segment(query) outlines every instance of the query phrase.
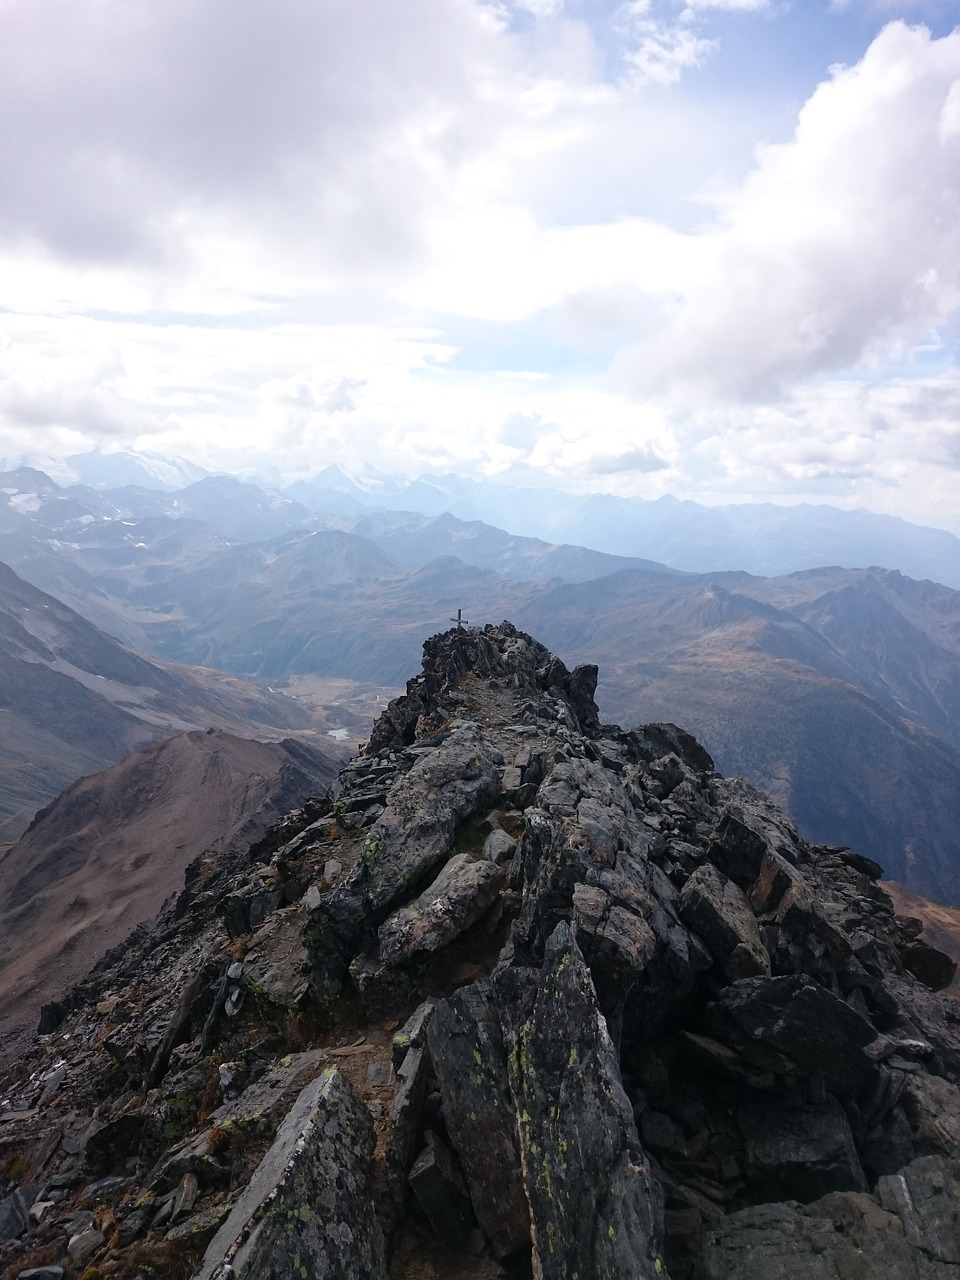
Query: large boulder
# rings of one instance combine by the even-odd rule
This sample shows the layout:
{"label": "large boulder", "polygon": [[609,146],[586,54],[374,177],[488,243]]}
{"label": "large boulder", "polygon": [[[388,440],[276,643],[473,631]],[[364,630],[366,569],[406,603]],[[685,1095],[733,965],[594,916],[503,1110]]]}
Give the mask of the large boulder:
{"label": "large boulder", "polygon": [[507,1066],[500,1019],[491,980],[480,980],[438,1004],[430,1020],[426,1036],[440,1088],[447,1131],[459,1157],[477,1220],[496,1258],[504,1259],[530,1246],[530,1223],[521,1170],[517,1121],[507,1079]]}
{"label": "large boulder", "polygon": [[662,1274],[663,1195],[639,1139],[630,1104],[622,1086],[617,1058],[587,969],[568,924],[559,925],[549,940],[540,974],[511,969],[499,976],[497,993],[505,1028],[508,1072],[517,1115],[523,1180],[531,1216],[535,1274],[545,1280],[595,1276],[654,1278]]}
{"label": "large boulder", "polygon": [[823,1078],[828,1089],[842,1096],[864,1083],[874,1070],[874,1065],[862,1049],[878,1036],[871,1023],[842,1000],[803,974],[786,976],[745,978],[730,984],[719,993],[714,1026],[722,1040],[726,1038],[733,1048],[762,1067],[770,1065],[770,1053],[781,1055],[797,1074]]}
{"label": "large boulder", "polygon": [[867,1191],[867,1186],[850,1127],[843,1109],[835,1098],[828,1095],[823,1103],[786,1108],[774,1097],[753,1098],[739,1109],[738,1122],[745,1141],[746,1174],[753,1194],[762,1201],[783,1200],[811,1201],[831,1191]]}
{"label": "large boulder", "polygon": [[905,1238],[903,1223],[895,1213],[886,1211],[867,1195],[848,1192],[831,1194],[805,1207],[793,1202],[766,1204],[731,1214],[709,1231],[694,1270],[695,1280],[927,1280],[959,1280],[960,1268],[930,1257],[925,1248]]}
{"label": "large boulder", "polygon": [[447,945],[479,919],[495,900],[505,881],[504,872],[494,862],[474,859],[467,854],[458,854],[449,860],[438,875],[417,899],[394,912],[379,929],[379,958],[384,964],[400,964],[420,953],[437,951]]}
{"label": "large boulder", "polygon": [[345,1075],[332,1068],[302,1091],[282,1124],[275,1139],[230,1214],[212,1240],[193,1280],[286,1280],[304,1273],[321,1280],[387,1280],[383,1237],[374,1209],[370,1167],[374,1138],[369,1113],[355,1095]]}
{"label": "large boulder", "polygon": [[695,871],[686,882],[680,895],[680,914],[685,923],[700,935],[729,978],[734,979],[770,974],[770,960],[762,942],[754,913],[743,890],[711,864],[706,864]]}
{"label": "large boulder", "polygon": [[451,731],[437,747],[423,755],[390,790],[387,807],[365,836],[360,857],[350,874],[317,905],[304,932],[311,957],[313,989],[322,997],[334,996],[341,990],[349,965],[370,933],[395,909],[408,901],[449,856],[458,824],[473,813],[490,809],[499,797],[501,756],[475,723],[463,723]]}

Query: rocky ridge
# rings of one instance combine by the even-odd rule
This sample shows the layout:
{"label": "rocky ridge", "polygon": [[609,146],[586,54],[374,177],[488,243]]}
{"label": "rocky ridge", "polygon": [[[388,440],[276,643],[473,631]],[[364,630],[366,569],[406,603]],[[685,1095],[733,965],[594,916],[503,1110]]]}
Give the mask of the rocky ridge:
{"label": "rocky ridge", "polygon": [[945,993],[955,966],[921,939],[919,922],[896,917],[871,858],[839,847],[807,845],[769,798],[741,780],[720,778],[704,748],[676,726],[656,723],[631,732],[598,722],[595,667],[568,670],[535,641],[507,624],[449,631],[426,642],[423,671],[377,723],[365,752],[342,772],[336,792],[289,815],[248,851],[193,864],[177,902],[115,950],[62,1002],[45,1010],[40,1035],[0,1098],[0,1172],[8,1181],[0,1209],[0,1263],[8,1276],[368,1277],[662,1277],[737,1280],[783,1277],[943,1280],[960,1275],[960,1015]]}

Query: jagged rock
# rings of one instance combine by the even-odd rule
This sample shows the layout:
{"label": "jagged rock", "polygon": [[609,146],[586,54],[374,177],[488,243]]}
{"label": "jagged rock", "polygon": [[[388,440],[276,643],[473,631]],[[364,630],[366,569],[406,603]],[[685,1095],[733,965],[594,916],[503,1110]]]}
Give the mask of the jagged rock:
{"label": "jagged rock", "polygon": [[409,1184],[420,1208],[431,1224],[438,1239],[450,1248],[463,1251],[469,1234],[475,1227],[476,1223],[467,1189],[453,1154],[435,1133],[428,1131],[425,1135],[427,1144],[414,1161],[409,1174]]}
{"label": "jagged rock", "polygon": [[783,856],[766,847],[763,852],[757,877],[750,891],[749,899],[754,912],[759,915],[776,911],[786,893],[792,890],[795,894],[801,892],[804,885],[801,873]]}
{"label": "jagged rock", "polygon": [[930,1259],[924,1249],[915,1247],[905,1236],[902,1221],[863,1193],[834,1193],[804,1208],[795,1203],[767,1204],[733,1213],[707,1233],[694,1273],[696,1280],[826,1280],[941,1280],[957,1280],[958,1268]]}
{"label": "jagged rock", "polygon": [[765,839],[743,820],[743,816],[733,811],[727,811],[720,820],[710,850],[710,855],[716,865],[741,888],[748,889],[755,883],[760,873],[764,857],[769,850]]}
{"label": "jagged rock", "polygon": [[939,1076],[915,1073],[905,1079],[900,1100],[914,1135],[917,1155],[948,1155],[960,1147],[960,1088]]}
{"label": "jagged rock", "polygon": [[881,1205],[900,1216],[907,1239],[918,1249],[941,1262],[951,1264],[960,1275],[960,1151],[949,1159],[941,1156],[923,1157],[914,1161],[896,1174],[878,1179],[877,1192]]}
{"label": "jagged rock", "polygon": [[744,892],[716,868],[708,864],[698,869],[689,877],[680,895],[679,904],[681,919],[702,937],[731,980],[770,973],[770,960],[761,940],[756,919]]}
{"label": "jagged rock", "polygon": [[568,925],[559,925],[547,944],[542,971],[534,976],[517,969],[505,971],[497,981],[497,998],[505,1028],[510,1085],[519,1119],[520,1154],[526,1195],[529,1203],[536,1274],[546,1280],[593,1275],[653,1277],[662,1273],[662,1201],[659,1187],[641,1147],[629,1102],[624,1092],[615,1053],[587,969]]}
{"label": "jagged rock", "polygon": [[530,1244],[530,1222],[521,1173],[517,1123],[507,1078],[507,1064],[499,1015],[491,980],[481,980],[439,1003],[428,1026],[427,1039],[443,1100],[443,1112],[447,1130],[461,1163],[478,1223],[496,1258],[505,1259]]}
{"label": "jagged rock", "polygon": [[419,953],[439,950],[480,919],[498,895],[505,881],[504,873],[495,863],[474,859],[466,854],[458,854],[449,860],[439,874],[415,901],[401,908],[387,919],[378,931],[380,961],[387,964],[401,964]]}
{"label": "jagged rock", "polygon": [[303,1269],[319,1279],[351,1276],[387,1280],[382,1234],[374,1213],[369,1164],[374,1142],[369,1115],[342,1073],[331,1069],[305,1088],[284,1121],[273,1144],[229,1216],[211,1242],[194,1280],[218,1280],[226,1276],[264,1280],[286,1280]]}
{"label": "jagged rock", "polygon": [[789,1200],[812,1201],[832,1191],[867,1191],[867,1185],[845,1113],[835,1098],[828,1096],[822,1104],[788,1108],[771,1097],[755,1099],[741,1106],[737,1117],[745,1140],[746,1174],[753,1196],[764,1201]]}
{"label": "jagged rock", "polygon": [[957,973],[957,963],[953,959],[937,949],[923,942],[918,942],[900,950],[900,956],[904,967],[926,986],[935,992],[949,987]]}
{"label": "jagged rock", "polygon": [[475,724],[464,724],[451,732],[437,748],[421,758],[391,790],[389,805],[364,839],[362,855],[351,873],[326,897],[321,907],[312,913],[307,934],[313,965],[313,984],[320,995],[334,995],[340,990],[348,967],[366,931],[377,927],[394,908],[418,891],[450,851],[458,823],[475,812],[486,811],[495,804],[499,793],[499,768],[502,758]]}
{"label": "jagged rock", "polygon": [[874,1065],[861,1048],[876,1038],[876,1028],[842,1001],[804,975],[746,978],[733,983],[720,993],[717,1007],[742,1034],[730,1046],[765,1068],[770,1060],[764,1049],[786,1057],[799,1074],[823,1077],[829,1089],[841,1095],[859,1086],[870,1075]]}

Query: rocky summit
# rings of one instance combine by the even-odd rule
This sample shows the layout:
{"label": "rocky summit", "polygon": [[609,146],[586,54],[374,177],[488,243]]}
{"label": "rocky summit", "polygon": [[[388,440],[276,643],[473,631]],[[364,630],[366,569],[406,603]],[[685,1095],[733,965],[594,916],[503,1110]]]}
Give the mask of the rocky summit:
{"label": "rocky summit", "polygon": [[771,800],[743,781],[719,777],[706,750],[672,723],[625,730],[598,722],[595,667],[568,669],[532,638],[508,625],[453,629],[426,642],[422,672],[378,720],[365,751],[342,771],[335,790],[288,815],[250,848],[192,862],[180,895],[43,1013],[37,1039],[5,1083],[0,1108],[0,1274],[12,1277],[377,1278],[773,1280],[960,1280],[960,1010],[948,992],[955,965],[922,939],[920,921],[896,916],[870,852],[807,844]]}

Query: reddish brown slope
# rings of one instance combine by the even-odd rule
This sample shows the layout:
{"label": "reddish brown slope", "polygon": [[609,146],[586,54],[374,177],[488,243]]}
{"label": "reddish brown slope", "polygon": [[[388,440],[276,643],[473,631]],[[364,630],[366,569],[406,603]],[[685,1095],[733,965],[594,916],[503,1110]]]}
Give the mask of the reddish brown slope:
{"label": "reddish brown slope", "polygon": [[885,881],[882,886],[894,902],[895,910],[899,916],[910,916],[920,919],[924,925],[922,937],[925,942],[948,955],[958,963],[958,970],[949,991],[960,1000],[960,909],[943,905],[920,896],[894,881]]}
{"label": "reddish brown slope", "polygon": [[0,862],[0,1038],[35,1024],[40,1006],[79,979],[104,952],[124,939],[137,924],[154,916],[164,901],[182,886],[186,866],[204,852],[244,847],[257,839],[273,821],[308,797],[324,792],[336,776],[336,766],[323,754],[298,742],[260,743],[213,730],[181,734],[74,784],[35,819],[33,824]]}

